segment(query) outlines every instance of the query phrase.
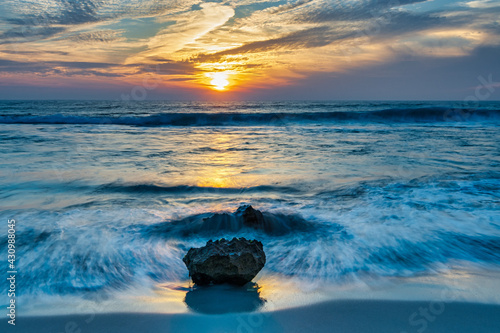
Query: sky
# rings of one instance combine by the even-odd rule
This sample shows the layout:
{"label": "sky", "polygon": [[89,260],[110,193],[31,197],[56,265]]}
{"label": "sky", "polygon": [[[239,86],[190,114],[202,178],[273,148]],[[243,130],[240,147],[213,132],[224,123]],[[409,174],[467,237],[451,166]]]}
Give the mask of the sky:
{"label": "sky", "polygon": [[120,100],[168,99],[173,100],[409,100],[500,100],[500,1],[398,0],[294,0],[290,1],[258,0],[201,1],[197,0],[1,0],[0,5],[0,99],[97,99]]}

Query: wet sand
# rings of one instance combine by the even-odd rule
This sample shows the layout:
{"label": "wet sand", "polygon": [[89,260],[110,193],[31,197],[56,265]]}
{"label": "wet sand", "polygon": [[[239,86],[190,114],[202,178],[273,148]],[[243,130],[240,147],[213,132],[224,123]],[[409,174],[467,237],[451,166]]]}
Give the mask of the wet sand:
{"label": "wet sand", "polygon": [[30,317],[17,317],[15,328],[9,326],[5,318],[1,324],[2,332],[44,333],[79,332],[105,333],[168,332],[182,333],[186,332],[236,332],[240,333],[263,332],[357,332],[384,333],[437,332],[441,333],[456,332],[498,333],[500,326],[500,305],[492,305],[473,303],[447,303],[416,301],[398,301],[344,300],[346,301],[332,301],[278,311],[264,312],[237,313],[218,315],[209,315],[188,313],[184,314],[155,314],[133,313]]}

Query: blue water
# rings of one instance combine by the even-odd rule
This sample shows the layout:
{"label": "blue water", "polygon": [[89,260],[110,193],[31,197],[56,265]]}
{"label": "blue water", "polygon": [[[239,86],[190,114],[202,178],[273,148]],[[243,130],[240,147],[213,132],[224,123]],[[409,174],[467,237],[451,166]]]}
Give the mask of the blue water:
{"label": "blue water", "polygon": [[[126,289],[132,286],[186,280],[189,275],[181,259],[190,247],[203,245],[208,239],[237,236],[256,238],[263,242],[268,260],[262,274],[298,277],[302,279],[340,284],[351,280],[434,274],[453,266],[473,266],[482,269],[498,268],[500,264],[500,102],[490,102],[470,106],[459,102],[243,102],[213,103],[58,101],[0,101],[0,216],[5,225],[0,231],[0,253],[7,254],[7,219],[17,220],[18,295],[53,294],[84,294]],[[235,223],[202,224],[202,218],[221,212],[233,213],[241,204],[249,204],[265,213],[268,227],[257,231]],[[3,271],[7,271],[6,260],[2,260]],[[4,280],[0,289],[7,290]]]}

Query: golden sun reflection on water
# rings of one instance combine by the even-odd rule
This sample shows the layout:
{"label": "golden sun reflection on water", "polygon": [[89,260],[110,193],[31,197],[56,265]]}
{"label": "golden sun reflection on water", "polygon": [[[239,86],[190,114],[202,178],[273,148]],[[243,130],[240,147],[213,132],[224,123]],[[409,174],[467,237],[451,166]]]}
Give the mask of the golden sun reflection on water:
{"label": "golden sun reflection on water", "polygon": [[224,169],[215,169],[208,172],[199,179],[196,185],[202,187],[225,188],[232,188],[238,186],[238,180],[234,177],[235,171],[228,168]]}
{"label": "golden sun reflection on water", "polygon": [[[218,285],[201,288],[199,294],[209,294],[212,290],[228,294],[247,291],[249,296],[258,297],[263,301],[261,305],[253,310],[272,310],[283,309],[306,304],[310,304],[328,299],[328,297],[314,292],[302,290],[295,281],[282,276],[271,276],[261,273],[252,282],[242,287],[232,287],[229,285]],[[165,310],[177,313],[184,312],[190,307],[197,304],[188,304],[186,297],[189,293],[198,288],[189,280],[176,283],[167,283],[157,285],[154,291],[154,296],[142,299],[143,302],[148,302],[152,308],[157,307],[163,311]],[[207,297],[206,303],[217,301]],[[229,302],[236,301],[226,297]]]}
{"label": "golden sun reflection on water", "polygon": [[[276,183],[276,174],[262,172],[261,168],[265,169],[273,167],[259,157],[260,146],[251,145],[247,133],[241,133],[233,129],[217,131],[201,129],[191,136],[191,144],[185,146],[183,152],[182,159],[186,166],[181,170],[169,173],[161,174],[156,182],[173,186],[191,186],[209,188],[228,188],[245,190],[256,186]],[[167,150],[172,148],[162,148]]]}
{"label": "golden sun reflection on water", "polygon": [[225,188],[237,188],[243,185],[241,182],[241,173],[245,171],[243,165],[244,157],[241,151],[235,150],[235,142],[239,141],[232,135],[223,133],[219,133],[211,138],[209,150],[203,157],[204,162],[196,175],[196,186],[204,187]]}

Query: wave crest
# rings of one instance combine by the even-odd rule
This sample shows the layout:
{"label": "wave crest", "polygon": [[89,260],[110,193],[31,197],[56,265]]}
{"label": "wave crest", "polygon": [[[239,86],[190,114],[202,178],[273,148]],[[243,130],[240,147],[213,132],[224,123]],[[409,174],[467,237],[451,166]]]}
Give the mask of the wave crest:
{"label": "wave crest", "polygon": [[432,122],[500,120],[500,110],[473,109],[436,107],[426,108],[392,109],[369,111],[342,111],[300,112],[291,113],[281,112],[259,113],[235,112],[205,113],[163,113],[144,116],[126,116],[120,117],[98,116],[72,116],[59,114],[49,115],[16,115],[12,116],[0,115],[0,123],[7,124],[78,124],[101,125],[121,125],[146,127],[163,126],[240,126],[257,125],[280,126],[297,123],[338,122],[379,122],[383,121],[396,122]]}

